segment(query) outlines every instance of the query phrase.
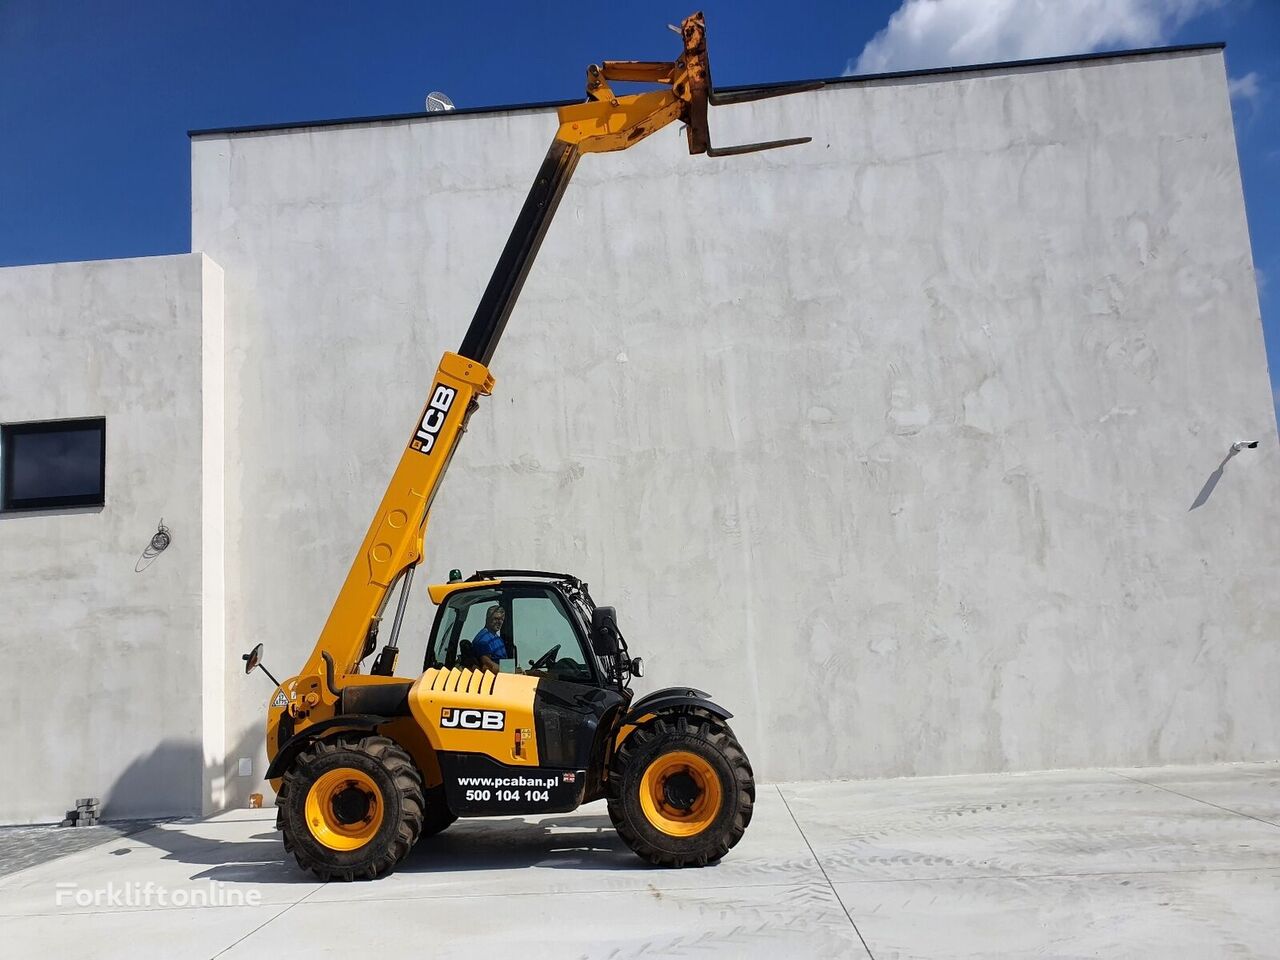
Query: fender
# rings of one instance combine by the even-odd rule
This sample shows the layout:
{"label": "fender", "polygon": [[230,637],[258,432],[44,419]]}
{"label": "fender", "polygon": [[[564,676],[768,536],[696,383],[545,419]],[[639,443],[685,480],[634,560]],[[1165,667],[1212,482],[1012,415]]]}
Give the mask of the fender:
{"label": "fender", "polygon": [[374,730],[389,721],[386,716],[358,715],[339,715],[311,725],[291,738],[282,745],[268,767],[263,779],[272,780],[282,777],[298,754],[311,742],[328,733],[346,729],[368,731]]}
{"label": "fender", "polygon": [[676,708],[695,707],[706,711],[724,720],[731,718],[733,714],[711,700],[709,694],[696,688],[686,687],[669,687],[652,692],[633,703],[621,722],[624,726],[630,724],[636,724],[642,717]]}

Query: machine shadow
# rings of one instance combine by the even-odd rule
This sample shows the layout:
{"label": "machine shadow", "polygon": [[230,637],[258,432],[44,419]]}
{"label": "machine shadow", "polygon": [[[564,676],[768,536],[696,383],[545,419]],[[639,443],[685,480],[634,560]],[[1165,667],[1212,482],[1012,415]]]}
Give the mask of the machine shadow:
{"label": "machine shadow", "polygon": [[[205,764],[200,746],[193,742],[176,743],[165,742],[129,766],[107,792],[103,809],[109,814],[134,797],[145,797],[174,777],[193,785],[185,814],[171,815],[162,822],[124,837],[108,853],[122,855],[143,844],[163,852],[162,860],[208,868],[192,874],[188,879],[249,883],[291,883],[308,881],[290,857],[287,863],[280,835],[273,830],[274,811],[226,809],[217,819],[204,819],[190,811],[200,809],[200,779],[202,767],[206,776],[224,774],[223,763]],[[261,748],[253,734],[247,734],[227,752],[227,756],[256,756]],[[254,820],[253,834],[247,839],[222,839],[217,835],[249,830],[244,820]]]}
{"label": "machine shadow", "polygon": [[[519,818],[490,818],[458,821],[442,834],[421,840],[396,870],[400,874],[516,869],[529,867],[583,870],[632,870],[646,867],[619,839],[607,815],[575,814],[534,820]],[[315,884],[315,876],[300,869],[291,856],[286,855],[280,833],[273,830],[256,830],[245,840],[222,839],[208,834],[227,831],[225,825],[242,821],[182,821],[146,830],[127,838],[130,844],[144,843],[165,852],[164,859],[200,868],[188,879],[251,884]],[[256,822],[268,828],[272,821],[265,819]]]}
{"label": "machine shadow", "polygon": [[646,865],[622,843],[606,814],[575,813],[532,820],[521,818],[459,820],[443,833],[420,842],[397,869],[407,873],[443,871],[456,872],[530,867],[583,870],[633,870]]}
{"label": "machine shadow", "polygon": [[208,821],[189,821],[135,835],[129,840],[146,844],[165,852],[163,859],[194,867],[203,867],[190,875],[189,880],[209,880],[223,883],[274,884],[315,883],[315,878],[299,870],[291,857],[287,859],[278,833],[255,834],[249,841],[227,840],[194,834],[195,830],[204,826]]}

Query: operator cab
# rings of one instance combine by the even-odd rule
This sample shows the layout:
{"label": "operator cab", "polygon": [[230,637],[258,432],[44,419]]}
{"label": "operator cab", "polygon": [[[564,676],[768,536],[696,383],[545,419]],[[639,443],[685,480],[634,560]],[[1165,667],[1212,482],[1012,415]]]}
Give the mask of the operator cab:
{"label": "operator cab", "polygon": [[[500,672],[526,674],[550,680],[597,686],[626,686],[631,676],[641,675],[641,660],[627,658],[625,644],[613,621],[612,608],[594,606],[585,583],[569,575],[541,571],[505,570],[477,572],[472,578],[430,587],[432,598],[439,605],[424,663],[424,671],[433,668],[478,668],[480,663],[470,645],[485,628],[489,611],[498,605],[506,614],[500,632],[508,656],[499,661]],[[626,664],[620,676],[617,664]]]}

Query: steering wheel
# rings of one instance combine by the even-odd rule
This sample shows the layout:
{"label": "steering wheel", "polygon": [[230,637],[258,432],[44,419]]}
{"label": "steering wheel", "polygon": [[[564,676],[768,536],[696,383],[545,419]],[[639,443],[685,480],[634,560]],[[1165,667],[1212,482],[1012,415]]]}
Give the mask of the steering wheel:
{"label": "steering wheel", "polygon": [[557,654],[561,648],[561,644],[557,644],[535,661],[530,661],[530,670],[548,669],[554,662]]}

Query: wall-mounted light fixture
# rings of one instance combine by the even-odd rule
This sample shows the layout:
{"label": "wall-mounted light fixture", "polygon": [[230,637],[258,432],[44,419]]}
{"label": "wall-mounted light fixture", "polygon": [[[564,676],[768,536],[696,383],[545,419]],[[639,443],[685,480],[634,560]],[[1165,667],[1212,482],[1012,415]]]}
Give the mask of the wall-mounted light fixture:
{"label": "wall-mounted light fixture", "polygon": [[170,531],[161,518],[157,530],[152,536],[149,543],[140,556],[135,566],[135,572],[141,572],[153,562],[171,543],[172,539]]}

